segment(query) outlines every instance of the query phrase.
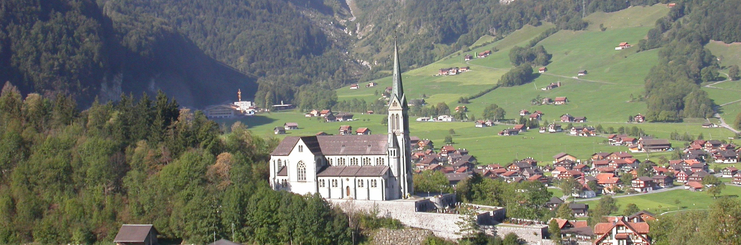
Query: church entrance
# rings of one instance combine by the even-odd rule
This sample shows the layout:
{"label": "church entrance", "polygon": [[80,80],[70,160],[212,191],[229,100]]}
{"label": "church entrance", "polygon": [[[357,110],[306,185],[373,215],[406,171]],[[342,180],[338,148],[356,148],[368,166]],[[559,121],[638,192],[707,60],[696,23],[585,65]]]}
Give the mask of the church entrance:
{"label": "church entrance", "polygon": [[349,197],[350,197],[350,188],[348,185],[346,188],[346,196]]}

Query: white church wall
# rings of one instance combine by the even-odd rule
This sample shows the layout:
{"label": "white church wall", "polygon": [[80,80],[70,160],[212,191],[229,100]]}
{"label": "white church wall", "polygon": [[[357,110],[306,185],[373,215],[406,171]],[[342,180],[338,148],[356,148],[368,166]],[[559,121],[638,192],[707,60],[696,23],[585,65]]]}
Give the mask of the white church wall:
{"label": "white church wall", "polygon": [[[291,192],[303,195],[306,194],[312,194],[316,192],[317,185],[316,180],[316,164],[314,160],[314,156],[303,141],[299,140],[287,157],[288,162],[287,167]],[[299,180],[299,176],[298,167],[302,162],[305,167],[305,176],[304,180]]]}

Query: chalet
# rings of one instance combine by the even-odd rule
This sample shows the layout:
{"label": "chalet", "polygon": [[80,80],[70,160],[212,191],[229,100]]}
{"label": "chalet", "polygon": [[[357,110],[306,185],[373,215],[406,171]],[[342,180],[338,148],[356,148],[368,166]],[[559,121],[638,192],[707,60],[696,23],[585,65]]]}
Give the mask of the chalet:
{"label": "chalet", "polygon": [[557,177],[557,178],[562,180],[570,178],[574,178],[575,179],[579,178],[583,176],[583,173],[575,170],[569,170],[561,172],[560,172]]}
{"label": "chalet", "polygon": [[468,54],[464,56],[464,61],[469,61],[473,59],[473,56],[472,55],[468,55]]}
{"label": "chalet", "polygon": [[424,122],[431,121],[431,118],[429,117],[420,117],[415,120],[418,122]]}
{"label": "chalet", "polygon": [[692,182],[693,181],[698,182],[702,182],[702,181],[705,177],[709,175],[710,174],[704,171],[699,171],[691,174],[688,178],[688,182]]}
{"label": "chalet", "polygon": [[374,87],[378,85],[378,83],[374,82],[370,82],[365,86],[368,87]]}
{"label": "chalet", "polygon": [[540,67],[538,70],[539,73],[545,73],[547,71],[547,67]]}
{"label": "chalet", "polygon": [[458,68],[458,69],[460,73],[470,71],[470,67],[466,66],[467,67],[462,67]]}
{"label": "chalet", "polygon": [[603,187],[603,192],[607,193],[611,193],[617,190],[618,186],[620,183],[620,179],[613,173],[600,173],[595,176],[597,180],[597,184]]}
{"label": "chalet", "polygon": [[651,171],[652,171],[653,174],[657,176],[665,176],[670,171],[666,168],[657,166],[653,166]]}
{"label": "chalet", "polygon": [[567,159],[565,160],[564,160],[556,162],[553,164],[554,168],[556,168],[561,167],[566,169],[569,170],[573,169],[575,162],[571,160]]}
{"label": "chalet", "polygon": [[653,179],[650,177],[642,176],[632,180],[632,189],[638,192],[645,192],[653,190],[653,185],[654,187]]}
{"label": "chalet", "polygon": [[542,175],[538,174],[532,176],[527,179],[529,181],[535,181],[540,182],[544,184],[547,184],[549,182],[548,178]]}
{"label": "chalet", "polygon": [[568,101],[567,97],[556,97],[554,101],[554,104],[557,105],[563,105],[567,103]]}
{"label": "chalet", "polygon": [[669,8],[675,7],[676,5],[676,3],[668,3],[667,6]]}
{"label": "chalet", "polygon": [[288,123],[284,123],[284,126],[285,130],[296,130],[300,127],[298,127],[298,123],[292,122],[286,122]]}
{"label": "chalet", "polygon": [[639,143],[638,149],[642,152],[651,152],[666,151],[670,149],[671,149],[671,144],[668,140],[664,139],[640,139],[638,145]]}
{"label": "chalet", "polygon": [[613,153],[612,153],[606,157],[607,159],[612,160],[626,159],[633,158],[633,155],[627,152],[615,152]]}
{"label": "chalet", "polygon": [[561,132],[563,131],[561,125],[559,124],[552,124],[548,125],[548,132],[551,133]]}
{"label": "chalet", "polygon": [[440,122],[451,122],[455,121],[455,118],[452,117],[448,115],[441,115],[437,117],[437,121]]}
{"label": "chalet", "polygon": [[359,85],[357,84],[352,84],[350,87],[351,90],[354,90],[359,88]]}
{"label": "chalet", "polygon": [[688,180],[691,173],[687,173],[686,171],[680,171],[682,170],[678,171],[674,174],[677,182],[684,183],[686,183]]}
{"label": "chalet", "polygon": [[336,115],[336,119],[334,120],[342,122],[348,121],[352,121],[354,116],[353,114],[344,113]]}
{"label": "chalet", "polygon": [[616,48],[615,46],[615,50],[621,50],[626,49],[631,47],[631,45],[627,42],[621,42]]}
{"label": "chalet", "polygon": [[429,139],[423,139],[425,140],[420,140],[418,143],[418,147],[419,149],[423,149],[429,146],[429,148],[434,148],[433,146],[433,142]]}
{"label": "chalet", "polygon": [[564,201],[557,197],[553,197],[547,202],[546,203],[546,207],[550,210],[556,210],[559,205],[564,204]]}
{"label": "chalet", "polygon": [[718,127],[715,124],[711,123],[705,123],[700,126],[703,128],[711,128]]}
{"label": "chalet", "polygon": [[662,188],[673,187],[673,178],[663,175],[656,175],[652,177],[651,177],[653,181],[654,185],[654,188],[658,187]]}
{"label": "chalet", "polygon": [[709,140],[705,142],[704,147],[706,151],[712,151],[713,149],[717,149],[723,144],[721,141],[717,140]]}
{"label": "chalet", "polygon": [[645,222],[638,222],[636,223],[630,222],[624,217],[619,217],[605,223],[599,223],[594,226],[594,235],[597,237],[593,244],[600,245],[613,245],[624,244],[647,245],[651,244],[649,237],[648,239],[649,225]]}
{"label": "chalet", "polygon": [[730,178],[736,175],[737,172],[738,174],[738,169],[732,166],[733,167],[728,167],[721,169],[722,177],[726,178]]}
{"label": "chalet", "polygon": [[527,130],[527,126],[526,128],[524,124],[518,124],[514,126],[513,129],[518,131],[522,133],[522,132],[526,132]]}
{"label": "chalet", "polygon": [[339,129],[339,135],[352,135],[353,132],[352,127],[353,126],[347,125],[342,125]]}
{"label": "chalet", "polygon": [[565,153],[560,153],[556,155],[554,155],[554,163],[555,163],[561,162],[566,160],[575,161],[573,162],[577,161],[577,158],[569,154]]}
{"label": "chalet", "polygon": [[561,116],[560,119],[561,122],[572,122],[574,121],[574,117],[568,114],[565,114]]}
{"label": "chalet", "polygon": [[274,130],[274,134],[278,135],[281,134],[285,134],[286,132],[285,127],[275,127]]}
{"label": "chalet", "polygon": [[741,173],[736,173],[733,177],[732,184],[741,185]]}
{"label": "chalet", "polygon": [[627,217],[628,221],[636,223],[641,222],[646,222],[650,221],[655,220],[657,219],[655,214],[649,212],[644,210],[641,210]]}
{"label": "chalet", "polygon": [[490,56],[492,52],[491,50],[488,50],[478,53],[477,57],[480,58],[484,58],[489,56],[489,54]]}
{"label": "chalet", "polygon": [[524,109],[520,111],[519,114],[520,116],[524,116],[532,114],[527,110]]}
{"label": "chalet", "polygon": [[611,155],[611,153],[599,152],[600,153],[596,153],[592,154],[591,159],[594,160],[603,160],[607,158],[607,156]]}
{"label": "chalet", "polygon": [[693,181],[687,181],[689,182],[685,183],[685,189],[687,189],[693,191],[703,191],[701,190],[705,187],[704,186],[701,182]]}
{"label": "chalet", "polygon": [[455,108],[455,112],[467,112],[468,110],[466,106],[456,106]]}
{"label": "chalet", "polygon": [[115,244],[120,245],[138,244],[145,245],[154,245],[158,244],[157,236],[158,232],[152,224],[123,224],[113,241]]}
{"label": "chalet", "polygon": [[569,207],[572,211],[575,217],[584,217],[588,216],[588,213],[589,207],[587,204],[579,203],[569,203]]}
{"label": "chalet", "polygon": [[520,172],[526,169],[532,169],[533,167],[533,166],[526,162],[524,162],[518,161],[507,166],[506,168],[511,171],[518,171]]}
{"label": "chalet", "polygon": [[638,115],[634,116],[633,121],[637,123],[641,123],[645,122],[645,116],[644,116],[639,113]]}
{"label": "chalet", "polygon": [[581,123],[585,123],[587,120],[587,118],[585,117],[574,117],[574,122]]}
{"label": "chalet", "polygon": [[475,123],[475,127],[479,128],[488,127],[492,126],[494,124],[491,121],[487,120],[488,121],[481,120],[477,120]]}
{"label": "chalet", "polygon": [[737,163],[738,161],[738,155],[735,151],[731,150],[721,150],[723,151],[719,151],[713,155],[714,158],[716,163]]}
{"label": "chalet", "polygon": [[550,98],[543,98],[542,101],[542,103],[540,104],[547,105],[552,103],[552,99]]}
{"label": "chalet", "polygon": [[321,131],[315,134],[317,136],[330,135],[325,132]]}
{"label": "chalet", "polygon": [[323,117],[326,123],[327,122],[334,122],[336,121],[336,117],[333,113],[329,113],[324,116]]}
{"label": "chalet", "polygon": [[530,121],[537,120],[541,120],[541,118],[542,114],[536,113],[534,113],[530,115],[529,118]]}
{"label": "chalet", "polygon": [[577,164],[571,169],[574,170],[585,173],[588,172],[589,172],[589,167],[587,165],[583,164]]}
{"label": "chalet", "polygon": [[509,136],[518,135],[520,131],[515,129],[504,129],[498,133],[498,135],[503,136]]}
{"label": "chalet", "polygon": [[446,173],[445,175],[448,180],[450,185],[453,187],[454,187],[461,181],[465,179],[468,179],[471,175],[471,173]]}
{"label": "chalet", "polygon": [[332,111],[329,109],[324,109],[326,110],[321,110],[318,115],[318,116],[322,117],[326,117],[327,115],[332,114]]}
{"label": "chalet", "polygon": [[364,128],[359,128],[356,130],[356,134],[359,135],[369,135],[371,134],[371,130],[367,128],[363,127]]}
{"label": "chalet", "polygon": [[592,161],[592,165],[593,169],[604,167],[609,167],[610,161],[611,160],[604,159],[602,160],[594,160]]}
{"label": "chalet", "polygon": [[577,76],[582,76],[587,75],[587,70],[580,70],[579,72],[578,70]]}
{"label": "chalet", "polygon": [[447,154],[451,154],[456,152],[455,148],[451,145],[446,145],[442,147],[440,151],[440,155],[446,157],[449,155]]}

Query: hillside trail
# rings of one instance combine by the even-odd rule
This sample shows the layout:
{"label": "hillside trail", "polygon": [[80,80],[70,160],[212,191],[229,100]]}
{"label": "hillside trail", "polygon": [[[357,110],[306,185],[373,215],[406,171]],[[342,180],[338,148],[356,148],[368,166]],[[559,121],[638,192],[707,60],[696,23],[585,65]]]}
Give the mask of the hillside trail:
{"label": "hillside trail", "polygon": [[[544,75],[557,77],[576,80],[579,81],[589,82],[594,83],[598,83],[615,85],[616,83],[601,81],[585,79],[580,78],[576,77],[572,77],[561,75],[546,73],[541,73],[541,75]],[[469,61],[464,62],[468,65],[473,66],[486,68],[492,70],[510,70],[508,69],[502,68],[498,68],[480,65],[474,64],[470,64],[470,61]]]}

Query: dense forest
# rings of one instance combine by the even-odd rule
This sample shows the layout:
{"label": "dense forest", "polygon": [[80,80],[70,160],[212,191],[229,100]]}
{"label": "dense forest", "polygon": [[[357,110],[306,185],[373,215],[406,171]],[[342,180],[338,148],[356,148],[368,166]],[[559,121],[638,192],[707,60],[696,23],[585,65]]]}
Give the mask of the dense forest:
{"label": "dense forest", "polygon": [[232,125],[230,133],[222,134],[217,124],[206,119],[202,113],[179,108],[177,102],[160,93],[153,99],[145,94],[136,101],[133,96],[122,96],[118,103],[94,103],[86,111],[77,111],[74,100],[61,94],[51,98],[32,93],[23,98],[16,87],[6,83],[0,97],[0,243],[83,244],[112,240],[122,223],[153,223],[164,238],[180,238],[190,243],[204,244],[212,240],[214,235],[238,241],[275,244],[292,242],[318,244],[349,244],[353,239],[348,217],[318,196],[304,196],[270,190],[266,183],[267,160],[277,141],[255,137],[241,124]]}
{"label": "dense forest", "polygon": [[237,88],[256,90],[255,77],[248,76],[218,62],[204,53],[188,39],[161,19],[144,16],[124,16],[113,8],[107,13],[102,12],[101,6],[91,0],[57,0],[31,1],[9,0],[0,5],[0,77],[17,85],[23,94],[34,92],[46,95],[65,94],[74,98],[84,106],[89,106],[97,96],[102,100],[116,100],[121,92],[133,92],[138,95],[145,91],[154,96],[158,88],[179,99],[184,106],[201,106],[222,101],[224,93],[233,93]]}
{"label": "dense forest", "polygon": [[703,1],[684,1],[677,4],[666,17],[658,20],[654,29],[650,30],[646,39],[639,42],[639,51],[660,47],[659,56],[659,64],[652,69],[646,78],[646,100],[648,108],[647,119],[653,121],[679,121],[685,117],[696,117],[703,118],[712,116],[714,104],[705,91],[700,89],[700,84],[725,79],[717,72],[721,68],[716,57],[703,47],[711,40],[717,40],[727,42],[736,42],[741,41],[741,36],[735,34],[741,33],[740,18],[737,13],[739,9],[737,2],[729,0],[710,3]]}

